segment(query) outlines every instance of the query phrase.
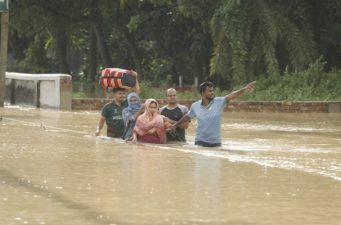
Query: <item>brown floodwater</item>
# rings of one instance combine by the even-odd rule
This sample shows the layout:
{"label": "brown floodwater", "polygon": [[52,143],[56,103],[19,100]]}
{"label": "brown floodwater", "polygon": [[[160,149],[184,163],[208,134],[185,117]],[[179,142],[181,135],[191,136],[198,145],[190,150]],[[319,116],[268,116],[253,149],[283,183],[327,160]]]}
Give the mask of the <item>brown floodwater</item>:
{"label": "brown floodwater", "polygon": [[62,225],[140,224],[144,225],[163,224],[216,224],[239,225],[327,225],[341,225],[341,114],[225,113],[222,123],[223,146],[216,148],[206,148],[194,146],[195,120],[187,131],[188,143],[159,145],[145,144],[132,144],[102,136],[94,137],[94,132],[99,116],[99,111],[83,111],[71,112],[13,107],[0,108],[0,204],[0,224],[45,224]]}

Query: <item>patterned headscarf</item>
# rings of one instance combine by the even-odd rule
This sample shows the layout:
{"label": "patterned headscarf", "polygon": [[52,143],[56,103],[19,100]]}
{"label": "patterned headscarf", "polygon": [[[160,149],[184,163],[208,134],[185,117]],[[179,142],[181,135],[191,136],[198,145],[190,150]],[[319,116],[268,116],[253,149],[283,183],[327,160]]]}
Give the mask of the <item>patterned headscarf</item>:
{"label": "patterned headscarf", "polygon": [[[166,135],[164,123],[163,118],[159,113],[159,106],[158,102],[154,99],[147,99],[145,102],[145,112],[137,118],[136,124],[134,128],[134,130],[139,136],[143,136],[148,133],[147,132],[153,128],[155,128],[156,132],[160,139],[161,143],[165,143],[166,139]],[[149,109],[150,104],[153,104],[151,103],[156,103],[157,109],[155,113],[153,114]]]}

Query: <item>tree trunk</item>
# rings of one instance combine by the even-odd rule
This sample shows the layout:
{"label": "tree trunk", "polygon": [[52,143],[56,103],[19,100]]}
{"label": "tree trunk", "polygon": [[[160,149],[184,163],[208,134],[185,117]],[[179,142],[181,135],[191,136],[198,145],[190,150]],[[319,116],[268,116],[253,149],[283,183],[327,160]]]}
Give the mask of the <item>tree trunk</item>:
{"label": "tree trunk", "polygon": [[139,73],[141,73],[141,65],[140,60],[138,54],[138,52],[134,42],[133,41],[132,42],[130,38],[126,33],[125,35],[128,45],[129,51],[131,55],[134,65],[134,70],[138,72]]}
{"label": "tree trunk", "polygon": [[105,67],[112,67],[112,63],[111,58],[110,56],[108,47],[105,41],[105,38],[103,38],[103,33],[101,28],[99,24],[98,23],[94,23],[94,27],[97,41],[99,52],[100,55],[103,63]]}
{"label": "tree trunk", "polygon": [[89,36],[89,56],[88,54],[89,60],[89,69],[88,74],[87,76],[90,81],[94,81],[96,80],[97,72],[97,54],[96,37],[94,23],[92,22],[90,23]]}
{"label": "tree trunk", "polygon": [[59,72],[62,73],[70,74],[70,72],[67,60],[67,37],[65,33],[65,30],[61,27],[64,25],[57,25],[54,36],[56,49],[56,56],[58,63],[59,68]]}

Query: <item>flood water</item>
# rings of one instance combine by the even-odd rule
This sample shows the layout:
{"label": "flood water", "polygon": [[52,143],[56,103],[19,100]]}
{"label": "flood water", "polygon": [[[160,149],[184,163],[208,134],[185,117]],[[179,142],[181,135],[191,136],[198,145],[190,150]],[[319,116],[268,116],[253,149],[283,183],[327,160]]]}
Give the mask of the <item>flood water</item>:
{"label": "flood water", "polygon": [[88,112],[84,111],[72,112],[10,107],[0,109],[0,202],[0,224],[45,224],[62,225],[140,224],[144,225],[165,224],[289,225],[341,225],[341,114],[307,114],[225,113],[222,123],[223,146],[216,148],[197,147],[193,145],[195,123],[191,124],[187,134],[188,144],[153,145],[149,144],[131,144],[118,140],[93,135],[99,116],[99,111]]}

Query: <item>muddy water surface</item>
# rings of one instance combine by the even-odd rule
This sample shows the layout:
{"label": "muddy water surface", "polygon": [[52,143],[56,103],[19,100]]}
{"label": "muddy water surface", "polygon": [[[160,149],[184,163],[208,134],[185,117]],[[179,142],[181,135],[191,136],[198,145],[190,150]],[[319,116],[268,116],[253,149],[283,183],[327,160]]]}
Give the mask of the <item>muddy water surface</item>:
{"label": "muddy water surface", "polygon": [[253,113],[225,113],[222,123],[223,146],[218,148],[202,148],[193,145],[195,120],[187,132],[188,144],[151,145],[147,144],[127,144],[122,141],[93,135],[99,116],[99,112],[67,112],[21,108],[0,108],[0,200],[0,224],[68,224],[73,225],[102,224],[204,224],[253,225],[321,224],[336,225],[341,224],[341,114],[275,114]]}

